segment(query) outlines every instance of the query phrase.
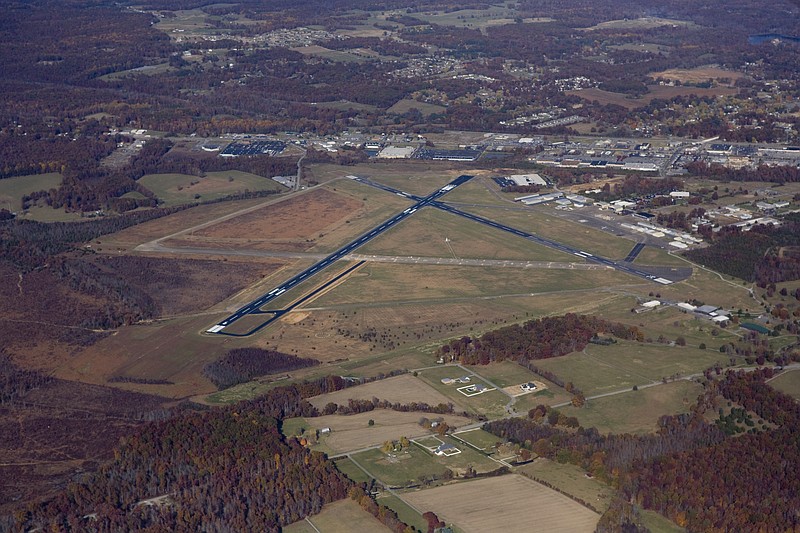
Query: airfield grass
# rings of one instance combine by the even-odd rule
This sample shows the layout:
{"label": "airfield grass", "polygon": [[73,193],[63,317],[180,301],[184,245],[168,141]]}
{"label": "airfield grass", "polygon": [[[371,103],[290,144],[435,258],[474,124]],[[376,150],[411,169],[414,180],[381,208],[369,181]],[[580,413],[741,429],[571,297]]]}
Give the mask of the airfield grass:
{"label": "airfield grass", "polygon": [[450,165],[437,162],[421,160],[403,160],[399,161],[388,159],[386,160],[374,160],[345,167],[333,164],[313,164],[306,171],[307,179],[320,183],[327,183],[336,179],[336,184],[329,184],[337,188],[341,186],[353,191],[372,191],[377,194],[389,197],[396,196],[389,192],[380,190],[345,178],[349,174],[368,178],[374,181],[386,184],[408,193],[424,196],[433,192],[465,172],[452,169]]}
{"label": "airfield grass", "polygon": [[546,482],[567,494],[582,500],[590,504],[602,513],[607,509],[614,497],[614,492],[612,488],[597,479],[586,477],[584,470],[576,465],[570,464],[563,464],[544,458],[538,458],[533,462],[517,469],[517,473]]}
{"label": "airfield grass", "polygon": [[663,378],[678,374],[685,376],[701,372],[721,359],[719,351],[655,344],[643,344],[626,341],[621,341],[614,345],[608,346],[589,345],[583,352],[575,352],[565,356],[535,361],[538,367],[551,371],[562,379],[572,381],[587,397],[659,381]]}
{"label": "airfield grass", "polygon": [[774,388],[799,400],[800,400],[800,371],[795,370],[786,372],[770,381],[770,385]]}
{"label": "airfield grass", "polygon": [[456,403],[463,406],[470,411],[491,417],[502,416],[505,412],[505,406],[510,401],[509,397],[499,390],[493,390],[469,397],[455,389],[473,384],[482,384],[488,388],[492,388],[489,384],[473,374],[470,382],[463,384],[455,384],[445,385],[440,380],[444,378],[456,378],[472,374],[456,366],[444,366],[424,370],[419,372],[418,376],[438,391],[452,399]]}
{"label": "airfield grass", "polygon": [[19,212],[22,208],[22,196],[41,190],[48,190],[52,188],[57,188],[61,184],[62,178],[61,173],[44,173],[46,174],[26,175],[0,179],[0,208],[5,208],[13,212]]}
{"label": "airfield grass", "polygon": [[360,269],[358,276],[351,276],[334,291],[329,292],[319,299],[316,305],[324,306],[380,302],[405,302],[417,300],[436,300],[458,298],[473,298],[551,292],[595,289],[635,282],[636,279],[616,271],[605,270],[521,269],[512,268],[500,269],[493,267],[445,265],[384,263],[369,263]]}
{"label": "airfield grass", "polygon": [[646,265],[668,266],[679,267],[687,267],[692,264],[678,257],[670,254],[665,250],[651,246],[646,246],[639,254],[634,261],[635,264]]}
{"label": "airfield grass", "polygon": [[432,208],[424,208],[366,245],[360,252],[365,254],[384,255],[458,258],[503,259],[527,261],[549,261],[574,262],[575,256],[542,246],[517,236],[489,227],[469,221],[455,215]]}
{"label": "airfield grass", "polygon": [[145,175],[137,181],[154,193],[167,206],[180,205],[189,203],[199,200],[207,201],[216,199],[247,190],[252,191],[269,191],[280,192],[288,190],[273,180],[241,171],[208,172],[205,177],[200,177],[175,173]]}
{"label": "airfield grass", "polygon": [[657,430],[657,422],[660,416],[685,413],[702,391],[702,386],[693,382],[682,380],[612,396],[590,400],[581,409],[570,406],[559,409],[567,416],[576,416],[583,427],[595,427],[602,433],[621,433],[644,434]]}
{"label": "airfield grass", "polygon": [[633,241],[564,219],[547,212],[550,208],[545,206],[537,208],[533,207],[525,211],[509,211],[486,208],[464,208],[467,211],[521,230],[530,232],[545,238],[569,245],[587,252],[612,259],[623,259],[630,251],[634,244]]}
{"label": "airfield grass", "polygon": [[495,205],[505,207],[519,207],[519,205],[512,204],[514,196],[515,197],[520,195],[516,193],[502,193],[499,186],[491,180],[491,175],[496,175],[496,173],[489,174],[484,171],[476,171],[473,179],[451,191],[444,197],[444,201],[448,202],[468,204]]}

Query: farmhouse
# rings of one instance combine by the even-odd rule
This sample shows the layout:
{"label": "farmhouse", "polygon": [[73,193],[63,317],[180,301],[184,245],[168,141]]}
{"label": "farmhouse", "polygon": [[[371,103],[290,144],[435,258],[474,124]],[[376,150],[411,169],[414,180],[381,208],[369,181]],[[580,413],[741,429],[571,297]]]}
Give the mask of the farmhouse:
{"label": "farmhouse", "polygon": [[524,383],[520,385],[520,389],[525,392],[528,392],[536,390],[537,388],[535,384],[531,382],[527,382],[529,383]]}
{"label": "farmhouse", "polygon": [[446,443],[443,443],[437,447],[433,452],[438,456],[449,456],[459,454],[462,452],[458,448],[450,444]]}

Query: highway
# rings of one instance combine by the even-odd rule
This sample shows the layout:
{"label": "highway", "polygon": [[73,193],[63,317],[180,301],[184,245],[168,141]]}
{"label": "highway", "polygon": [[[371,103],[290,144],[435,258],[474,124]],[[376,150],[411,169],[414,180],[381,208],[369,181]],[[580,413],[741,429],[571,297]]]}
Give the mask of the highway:
{"label": "highway", "polygon": [[[263,313],[260,308],[313,276],[410,216],[423,206],[430,205],[439,198],[460,185],[470,180],[473,176],[463,175],[427,196],[421,198],[403,193],[408,199],[418,199],[415,204],[380,224],[301,272],[257,299],[244,306],[228,317],[206,330],[206,333],[239,336],[249,335],[261,328],[264,324],[253,330],[244,334],[233,334],[222,331],[227,327],[246,315]],[[400,195],[401,191],[392,190],[396,194]],[[364,178],[350,177],[360,181]],[[391,188],[380,186],[386,190]]]}

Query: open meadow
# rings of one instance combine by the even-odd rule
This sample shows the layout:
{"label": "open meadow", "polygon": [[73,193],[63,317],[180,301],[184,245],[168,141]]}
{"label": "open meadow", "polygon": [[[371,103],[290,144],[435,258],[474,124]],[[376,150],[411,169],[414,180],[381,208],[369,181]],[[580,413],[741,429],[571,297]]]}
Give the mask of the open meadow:
{"label": "open meadow", "polygon": [[353,499],[347,498],[342,500],[325,505],[320,513],[310,516],[306,519],[282,528],[283,533],[350,533],[354,531],[389,532],[389,528],[364,510]]}
{"label": "open meadow", "polygon": [[540,480],[551,485],[569,495],[587,502],[601,512],[605,511],[613,499],[614,493],[613,489],[601,481],[588,477],[583,469],[578,466],[568,463],[563,464],[541,457],[536,459],[531,463],[517,469],[517,473],[535,480]]}
{"label": "open meadow", "polygon": [[240,171],[223,171],[221,172],[210,172],[202,177],[183,174],[150,174],[144,176],[137,181],[151,191],[168,206],[212,200],[247,191],[267,191],[282,192],[288,189],[271,179]]}
{"label": "open meadow", "polygon": [[443,403],[448,403],[452,401],[449,397],[444,395],[433,389],[421,380],[409,374],[405,374],[387,379],[376,381],[311,398],[310,403],[320,409],[330,402],[340,405],[347,405],[349,399],[370,400],[374,398],[405,404],[409,404],[413,402],[424,403],[434,406]]}
{"label": "open meadow", "polygon": [[557,533],[577,533],[593,531],[600,516],[566,496],[522,476],[514,474],[448,485],[418,491],[402,493],[402,498],[418,509],[431,510],[448,523],[453,523],[466,533],[493,531],[525,531],[538,530]]}
{"label": "open meadow", "polygon": [[796,370],[792,370],[784,373],[773,379],[769,382],[772,387],[799,400],[800,400],[800,371]]}

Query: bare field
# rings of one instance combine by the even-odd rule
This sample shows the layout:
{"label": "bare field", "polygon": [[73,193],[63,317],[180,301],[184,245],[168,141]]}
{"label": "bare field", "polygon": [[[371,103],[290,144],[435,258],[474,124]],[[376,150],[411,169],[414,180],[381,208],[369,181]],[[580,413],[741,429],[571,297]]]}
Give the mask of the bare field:
{"label": "bare field", "polygon": [[714,67],[699,67],[692,69],[671,69],[659,72],[649,73],[649,77],[656,79],[660,78],[679,81],[683,83],[700,83],[712,79],[725,79],[736,80],[744,77],[744,75],[738,72]]}
{"label": "bare field", "polygon": [[566,496],[521,476],[512,474],[504,476],[442,486],[430,489],[402,494],[402,498],[418,509],[431,510],[448,523],[453,523],[466,533],[494,531],[531,531],[534,523],[536,530],[569,533],[592,532],[599,518],[597,514],[570,499]]}
{"label": "bare field", "polygon": [[655,99],[669,99],[679,96],[695,95],[700,96],[724,96],[737,94],[738,90],[734,88],[719,87],[709,88],[703,88],[683,86],[667,86],[651,85],[647,94],[638,98],[632,98],[625,94],[609,92],[596,88],[566,91],[567,94],[576,95],[591,102],[595,100],[604,105],[610,104],[619,105],[628,109],[634,109],[648,104]]}
{"label": "bare field", "polygon": [[[388,440],[396,440],[403,436],[410,438],[428,434],[429,431],[421,427],[418,423],[421,417],[433,418],[441,416],[448,425],[457,427],[472,423],[468,418],[450,415],[436,415],[428,413],[412,412],[401,412],[389,410],[377,409],[368,412],[345,416],[339,415],[330,415],[311,418],[305,418],[308,425],[316,429],[330,428],[332,432],[321,437],[319,444],[322,449],[335,453],[341,453],[382,444]],[[375,421],[373,426],[368,425],[369,420]]]}
{"label": "bare field", "polygon": [[363,202],[321,188],[312,190],[307,193],[290,197],[285,200],[196,231],[190,235],[215,239],[250,239],[265,240],[278,239],[283,240],[306,239],[334,224],[341,222],[355,212],[363,208]]}
{"label": "bare field", "polygon": [[309,400],[314,406],[320,409],[330,402],[340,405],[347,405],[349,399],[369,400],[373,398],[406,404],[414,402],[423,402],[433,406],[442,403],[446,404],[451,401],[448,397],[432,389],[422,381],[409,374],[406,374],[349,388],[339,391],[315,397]]}

